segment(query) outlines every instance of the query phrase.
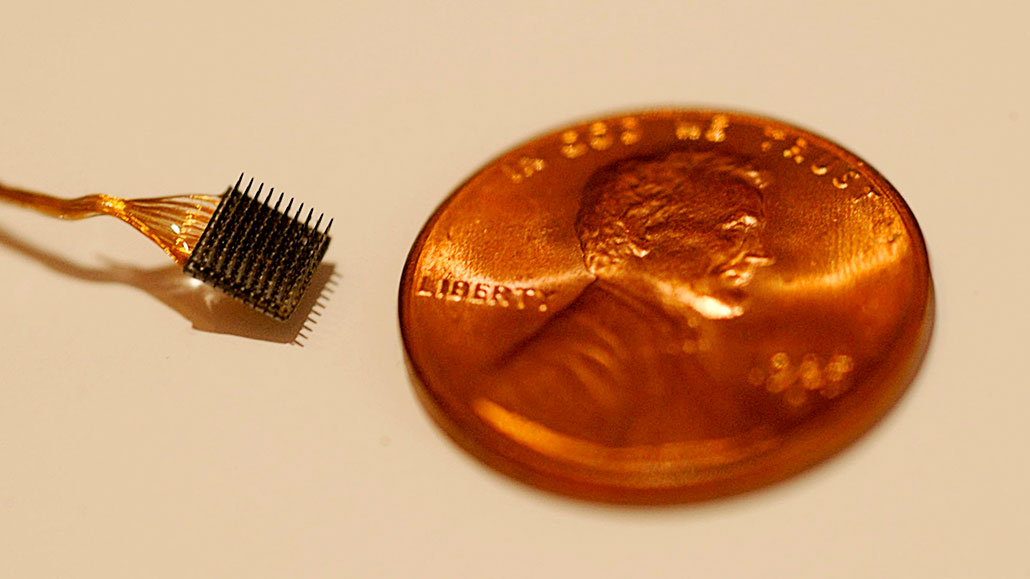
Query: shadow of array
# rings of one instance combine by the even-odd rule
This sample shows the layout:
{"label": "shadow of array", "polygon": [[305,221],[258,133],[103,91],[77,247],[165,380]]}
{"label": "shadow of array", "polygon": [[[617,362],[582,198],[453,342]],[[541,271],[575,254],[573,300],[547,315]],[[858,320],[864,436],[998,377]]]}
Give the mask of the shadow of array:
{"label": "shadow of array", "polygon": [[335,264],[324,262],[316,269],[309,287],[292,317],[283,323],[259,312],[219,291],[188,276],[176,265],[148,269],[138,268],[108,260],[106,267],[90,267],[77,264],[63,257],[32,245],[0,229],[0,244],[37,261],[53,271],[78,279],[93,282],[122,284],[136,288],[154,297],[189,321],[195,330],[300,346],[309,340],[338,283],[339,274],[335,273]]}

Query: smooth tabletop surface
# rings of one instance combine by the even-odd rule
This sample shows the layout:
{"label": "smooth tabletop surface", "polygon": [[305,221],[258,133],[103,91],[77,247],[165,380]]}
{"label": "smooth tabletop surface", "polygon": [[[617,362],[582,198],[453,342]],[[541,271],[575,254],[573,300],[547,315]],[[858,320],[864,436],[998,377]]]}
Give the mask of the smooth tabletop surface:
{"label": "smooth tabletop surface", "polygon": [[[0,576],[7,577],[1026,577],[1030,567],[1023,552],[1030,529],[1026,355],[1030,269],[1022,223],[1030,207],[1025,167],[1030,154],[1030,38],[1024,30],[1030,10],[1018,2],[924,3],[523,2],[519,3],[215,2],[8,3],[0,9],[0,183],[70,197],[99,192],[128,197],[223,192],[242,171],[334,217],[333,239],[302,318],[277,326],[182,278],[169,259],[142,235],[110,218],[65,223],[0,203]],[[613,507],[561,498],[511,481],[464,453],[433,424],[410,385],[397,322],[397,287],[408,249],[436,206],[479,167],[512,146],[571,122],[620,111],[662,106],[713,107],[771,116],[823,134],[869,161],[899,190],[920,223],[929,251],[937,299],[936,324],[924,366],[898,406],[856,445],[799,477],[743,496],[696,505],[656,508]]]}

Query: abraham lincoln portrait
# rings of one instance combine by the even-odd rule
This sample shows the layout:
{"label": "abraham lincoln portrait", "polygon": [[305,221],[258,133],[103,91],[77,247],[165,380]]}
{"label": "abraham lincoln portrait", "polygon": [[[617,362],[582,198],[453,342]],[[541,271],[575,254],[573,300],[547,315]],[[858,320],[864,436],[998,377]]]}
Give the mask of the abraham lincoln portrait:
{"label": "abraham lincoln portrait", "polygon": [[484,395],[477,409],[484,420],[503,431],[513,418],[568,437],[610,447],[617,447],[732,437],[759,421],[763,407],[771,402],[756,388],[717,382],[704,368],[705,327],[743,316],[747,310],[747,289],[758,269],[773,262],[761,244],[765,222],[763,190],[768,184],[768,176],[750,166],[746,160],[710,152],[674,151],[663,155],[623,160],[597,170],[584,186],[575,225],[585,266],[593,279],[569,305],[555,314],[539,331],[512,347],[484,376]]}

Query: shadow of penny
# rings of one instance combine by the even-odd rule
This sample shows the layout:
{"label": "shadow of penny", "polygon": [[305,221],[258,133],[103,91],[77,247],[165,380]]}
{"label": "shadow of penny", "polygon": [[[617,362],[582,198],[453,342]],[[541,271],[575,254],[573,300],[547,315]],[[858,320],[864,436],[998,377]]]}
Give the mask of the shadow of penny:
{"label": "shadow of penny", "polygon": [[310,337],[329,299],[334,292],[338,277],[334,264],[324,262],[316,269],[309,287],[293,315],[285,322],[278,321],[183,273],[180,267],[173,265],[150,269],[138,268],[108,260],[108,266],[99,268],[80,265],[30,244],[0,229],[0,244],[36,260],[53,271],[81,280],[103,283],[116,283],[134,287],[154,297],[191,322],[194,329],[206,332],[239,336],[247,338],[302,346]]}

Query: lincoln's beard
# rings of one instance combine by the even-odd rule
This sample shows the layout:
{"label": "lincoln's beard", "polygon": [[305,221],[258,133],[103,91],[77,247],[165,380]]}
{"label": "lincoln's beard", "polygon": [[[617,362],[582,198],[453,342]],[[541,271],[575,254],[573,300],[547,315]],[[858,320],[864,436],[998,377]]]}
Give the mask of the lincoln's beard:
{"label": "lincoln's beard", "polygon": [[606,267],[593,270],[595,276],[622,290],[659,306],[674,318],[686,320],[700,318],[712,320],[723,320],[737,318],[745,312],[743,307],[744,295],[741,287],[728,282],[718,275],[701,275],[699,280],[689,281],[644,271],[643,267],[634,267],[635,263],[622,261],[610,264]]}
{"label": "lincoln's beard", "polygon": [[662,280],[654,281],[656,290],[662,295],[663,302],[674,307],[686,307],[707,319],[716,320],[732,319],[742,315],[744,310],[734,292],[723,292],[720,296],[698,293],[690,285],[681,283],[673,283]]}

